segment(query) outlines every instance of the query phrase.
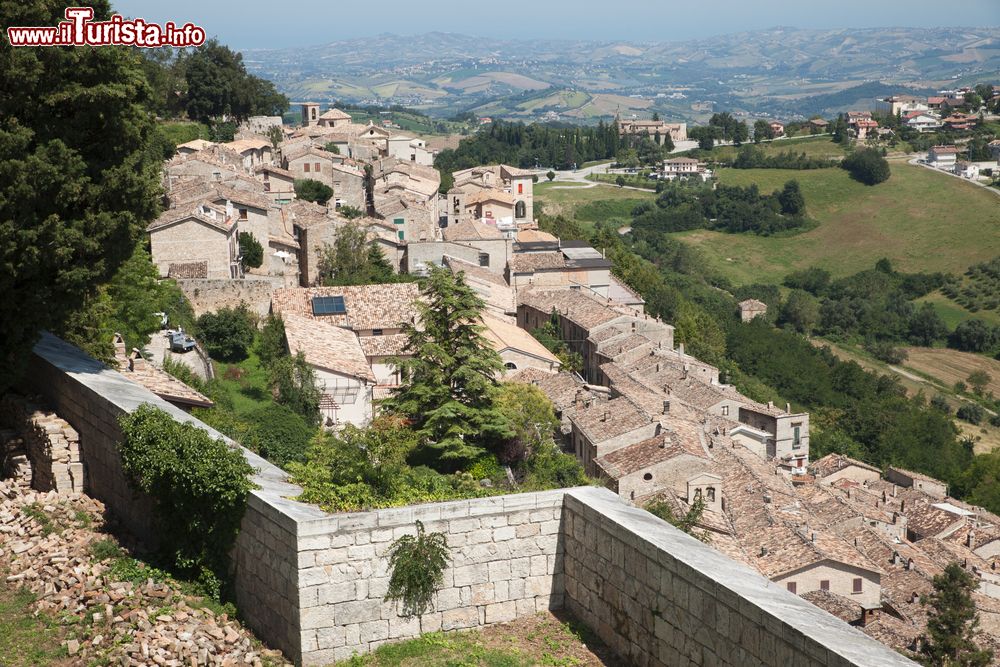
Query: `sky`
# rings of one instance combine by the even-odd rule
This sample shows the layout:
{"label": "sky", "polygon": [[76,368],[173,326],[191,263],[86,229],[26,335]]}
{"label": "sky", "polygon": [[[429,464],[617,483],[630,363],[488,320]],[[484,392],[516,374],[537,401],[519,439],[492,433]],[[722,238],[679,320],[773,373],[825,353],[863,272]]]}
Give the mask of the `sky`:
{"label": "sky", "polygon": [[380,0],[374,3],[338,0],[294,0],[287,2],[268,0],[111,0],[114,9],[123,15],[162,23],[170,19],[179,24],[190,21],[206,29],[207,34],[236,49],[307,46],[386,33],[405,35],[439,31],[508,39],[582,39],[650,41],[676,41],[781,26],[805,28],[861,28],[891,26],[919,27],[952,26],[1000,26],[1000,0],[965,0],[944,4],[939,0],[909,0],[903,3],[866,0],[837,0],[832,3],[795,0],[629,0],[624,4],[594,0],[539,0],[523,3],[482,3],[466,0]]}

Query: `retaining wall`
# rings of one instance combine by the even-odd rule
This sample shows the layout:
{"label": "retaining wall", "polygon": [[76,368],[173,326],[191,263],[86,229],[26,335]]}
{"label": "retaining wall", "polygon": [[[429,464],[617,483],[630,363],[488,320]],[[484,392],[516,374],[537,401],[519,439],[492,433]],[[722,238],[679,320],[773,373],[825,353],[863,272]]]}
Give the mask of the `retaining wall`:
{"label": "retaining wall", "polygon": [[[630,663],[644,666],[715,665],[903,666],[913,663],[818,608],[642,510],[629,506],[608,489],[586,488],[522,494],[357,513],[332,515],[290,499],[302,491],[287,481],[283,472],[244,448],[242,452],[258,471],[233,555],[238,606],[250,626],[267,643],[283,651],[298,664],[319,665],[427,631],[467,628],[505,621],[544,609],[566,606]],[[116,419],[146,402],[225,439],[218,432],[47,333],[36,347],[29,374],[31,384],[79,433],[86,491],[100,499],[140,536],[149,534],[149,502],[128,489],[116,448],[121,436]],[[418,619],[404,619],[383,599],[388,581],[387,550],[394,539],[413,530],[418,518],[428,530],[446,533],[452,559],[431,612]]]}

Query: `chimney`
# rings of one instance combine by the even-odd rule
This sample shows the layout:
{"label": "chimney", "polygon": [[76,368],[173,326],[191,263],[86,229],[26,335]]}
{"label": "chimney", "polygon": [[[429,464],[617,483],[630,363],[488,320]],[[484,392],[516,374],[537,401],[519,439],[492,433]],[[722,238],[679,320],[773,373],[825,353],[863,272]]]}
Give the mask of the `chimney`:
{"label": "chimney", "polygon": [[681,343],[679,345],[678,351],[679,349],[679,355],[683,356],[684,354],[684,345],[685,344]]}
{"label": "chimney", "polygon": [[145,370],[146,362],[138,348],[133,348],[132,354],[130,358],[130,367],[132,371],[138,371]]}
{"label": "chimney", "polygon": [[774,402],[769,400],[767,405],[769,409],[773,409],[774,407]]}
{"label": "chimney", "polygon": [[609,415],[609,411],[605,410],[601,419],[601,421],[606,422],[608,421]]}
{"label": "chimney", "polygon": [[906,511],[905,510],[905,499],[900,501],[900,512]]}
{"label": "chimney", "polygon": [[906,568],[907,570],[912,571],[914,568],[914,561],[912,557],[907,559]]}
{"label": "chimney", "polygon": [[815,541],[816,535],[814,531],[811,535],[811,542],[815,543]]}
{"label": "chimney", "polygon": [[115,333],[113,339],[114,350],[115,358],[120,370],[127,370],[129,366],[127,350],[126,345],[122,336],[120,333]]}
{"label": "chimney", "polygon": [[765,504],[769,504],[772,502],[772,498],[769,494],[765,494],[763,497],[763,501]]}
{"label": "chimney", "polygon": [[897,488],[895,483],[893,483],[891,488],[892,492],[892,496],[895,497],[897,496]]}
{"label": "chimney", "polygon": [[656,367],[656,372],[659,373],[660,371],[660,364],[661,363],[657,362]]}
{"label": "chimney", "polygon": [[581,388],[576,391],[574,402],[576,408],[581,410],[584,406],[584,402],[583,398],[584,392]]}
{"label": "chimney", "polygon": [[786,402],[785,412],[790,414],[791,412],[790,403]]}
{"label": "chimney", "polygon": [[971,549],[975,543],[975,532],[970,530],[967,535],[966,542],[966,546]]}
{"label": "chimney", "polygon": [[892,564],[897,565],[901,564],[902,560],[902,559],[898,551],[894,551],[891,560]]}
{"label": "chimney", "polygon": [[768,550],[766,546],[762,546],[760,550],[760,556],[763,557],[768,555]]}
{"label": "chimney", "polygon": [[910,600],[911,603],[915,604],[920,602],[920,594],[915,591],[911,593]]}
{"label": "chimney", "polygon": [[873,608],[863,608],[861,618],[861,626],[863,627],[873,622],[877,619],[877,610]]}
{"label": "chimney", "polygon": [[669,414],[670,410],[670,400],[663,400],[662,404],[662,408],[663,412],[664,415]]}

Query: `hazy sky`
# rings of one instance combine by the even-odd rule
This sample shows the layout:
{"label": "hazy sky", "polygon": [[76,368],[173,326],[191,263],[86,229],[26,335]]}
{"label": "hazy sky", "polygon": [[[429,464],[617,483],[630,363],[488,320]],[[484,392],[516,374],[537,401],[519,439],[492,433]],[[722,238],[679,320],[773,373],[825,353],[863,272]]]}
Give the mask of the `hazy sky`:
{"label": "hazy sky", "polygon": [[618,3],[605,0],[540,0],[506,3],[447,0],[381,0],[374,2],[331,0],[292,0],[288,2],[256,0],[112,0],[113,7],[123,15],[157,21],[193,22],[205,28],[208,34],[235,48],[280,47],[317,44],[387,32],[399,34],[417,34],[434,30],[497,38],[575,38],[649,41],[673,41],[778,26],[833,28],[896,26],[918,27],[951,26],[1000,26],[1000,0],[965,0],[943,3],[939,0],[908,0],[900,3],[875,0],[837,0],[831,3],[796,0],[634,0]]}

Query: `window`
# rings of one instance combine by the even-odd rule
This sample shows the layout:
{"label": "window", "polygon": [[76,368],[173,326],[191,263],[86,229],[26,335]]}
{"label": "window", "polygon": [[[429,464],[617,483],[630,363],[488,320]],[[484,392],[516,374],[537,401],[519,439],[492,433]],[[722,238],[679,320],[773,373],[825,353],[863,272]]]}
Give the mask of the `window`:
{"label": "window", "polygon": [[643,476],[644,481],[648,481],[647,482],[652,480],[652,474],[647,472]]}
{"label": "window", "polygon": [[801,448],[801,437],[800,439],[801,431],[801,424],[793,424],[793,448]]}
{"label": "window", "polygon": [[702,491],[700,488],[696,488],[694,494],[694,500],[696,501],[702,498]]}
{"label": "window", "polygon": [[479,265],[482,267],[490,267],[490,257],[488,253],[479,253]]}
{"label": "window", "polygon": [[862,593],[863,589],[863,578],[853,578],[853,593],[857,594],[858,593]]}
{"label": "window", "polygon": [[728,416],[729,414],[729,407],[728,405],[724,405],[723,407],[722,405],[722,416]]}
{"label": "window", "polygon": [[788,591],[791,593],[796,594],[797,592],[797,586],[796,582],[792,581],[791,582],[787,582],[786,586]]}
{"label": "window", "polygon": [[829,591],[830,589],[830,581],[828,580],[821,580],[820,583],[820,590],[823,591]]}
{"label": "window", "polygon": [[247,220],[248,218],[248,210],[245,208],[240,208],[239,210],[238,208],[239,218],[241,220]]}
{"label": "window", "polygon": [[383,329],[373,329],[372,331],[372,335],[375,336],[382,336],[383,334]]}
{"label": "window", "polygon": [[707,493],[707,498],[708,502],[714,502],[716,498],[715,487],[708,487],[706,491]]}
{"label": "window", "polygon": [[524,201],[518,201],[515,205],[515,216],[518,218],[524,218],[526,215],[526,206]]}
{"label": "window", "polygon": [[397,233],[398,240],[402,241],[403,239],[404,241],[405,233],[403,230],[399,230]]}
{"label": "window", "polygon": [[314,171],[317,173],[321,173],[321,164],[319,163],[315,163],[314,166]]}
{"label": "window", "polygon": [[523,183],[518,183],[518,195],[523,194]]}
{"label": "window", "polygon": [[308,163],[304,163],[303,166],[303,170],[305,173],[309,173],[310,171],[310,164]]}
{"label": "window", "polygon": [[517,365],[511,362],[506,362],[504,367],[508,370],[517,370]]}
{"label": "window", "polygon": [[403,218],[395,218],[394,220],[394,224],[397,225],[401,225],[405,223],[405,219]]}
{"label": "window", "polygon": [[343,296],[322,296],[312,298],[313,315],[321,315],[342,314],[346,313],[346,305]]}

